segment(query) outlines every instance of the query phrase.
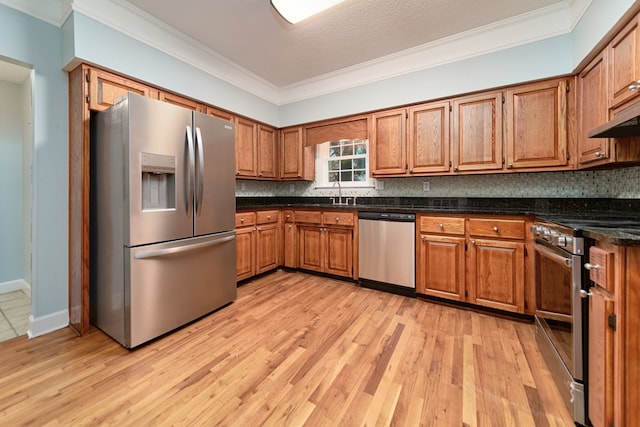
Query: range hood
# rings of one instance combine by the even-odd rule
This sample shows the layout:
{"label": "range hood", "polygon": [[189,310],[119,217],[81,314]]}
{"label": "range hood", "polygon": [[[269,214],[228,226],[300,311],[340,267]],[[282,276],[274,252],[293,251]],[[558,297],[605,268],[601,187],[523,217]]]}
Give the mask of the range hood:
{"label": "range hood", "polygon": [[640,102],[638,102],[617,114],[615,118],[604,124],[595,128],[588,133],[588,138],[614,138],[625,137],[640,136]]}

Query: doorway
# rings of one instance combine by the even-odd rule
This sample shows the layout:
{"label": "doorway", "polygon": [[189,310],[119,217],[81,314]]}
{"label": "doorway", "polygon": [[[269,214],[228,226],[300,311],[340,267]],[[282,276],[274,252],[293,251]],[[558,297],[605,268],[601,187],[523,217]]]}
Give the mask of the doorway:
{"label": "doorway", "polygon": [[32,265],[32,169],[33,131],[32,94],[34,73],[32,67],[0,56],[0,237],[0,306],[0,342],[26,334],[29,327],[32,306],[31,299]]}

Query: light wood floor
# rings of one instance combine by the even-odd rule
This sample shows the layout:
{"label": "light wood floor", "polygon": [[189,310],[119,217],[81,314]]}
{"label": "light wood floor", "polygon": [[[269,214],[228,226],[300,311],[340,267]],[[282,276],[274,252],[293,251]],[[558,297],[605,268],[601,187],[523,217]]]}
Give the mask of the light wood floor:
{"label": "light wood floor", "polygon": [[298,273],[279,271],[241,286],[237,302],[173,333],[131,352],[125,349],[95,328],[88,335],[78,338],[67,328],[32,340],[21,337],[0,344],[0,425],[153,425],[316,426],[385,425],[408,426],[573,426],[536,346],[533,325],[358,287],[354,284]]}

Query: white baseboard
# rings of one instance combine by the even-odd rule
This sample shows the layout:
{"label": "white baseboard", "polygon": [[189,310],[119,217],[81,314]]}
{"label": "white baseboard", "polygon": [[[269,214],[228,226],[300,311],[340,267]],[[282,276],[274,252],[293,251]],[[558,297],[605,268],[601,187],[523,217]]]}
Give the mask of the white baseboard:
{"label": "white baseboard", "polygon": [[69,320],[68,310],[63,310],[58,312],[36,318],[34,318],[32,314],[29,318],[29,327],[27,334],[30,339],[43,335],[68,326]]}
{"label": "white baseboard", "polygon": [[25,281],[21,279],[18,280],[0,283],[0,294],[2,294],[21,290],[25,292],[30,298],[31,294],[31,288],[30,284]]}

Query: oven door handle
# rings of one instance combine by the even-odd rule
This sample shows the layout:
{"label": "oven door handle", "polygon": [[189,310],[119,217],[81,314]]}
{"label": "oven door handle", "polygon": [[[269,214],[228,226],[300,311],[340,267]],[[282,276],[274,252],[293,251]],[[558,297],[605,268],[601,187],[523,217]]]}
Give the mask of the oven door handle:
{"label": "oven door handle", "polygon": [[549,257],[555,260],[565,264],[567,267],[572,268],[573,264],[573,260],[565,257],[556,253],[541,245],[534,242],[535,249]]}

